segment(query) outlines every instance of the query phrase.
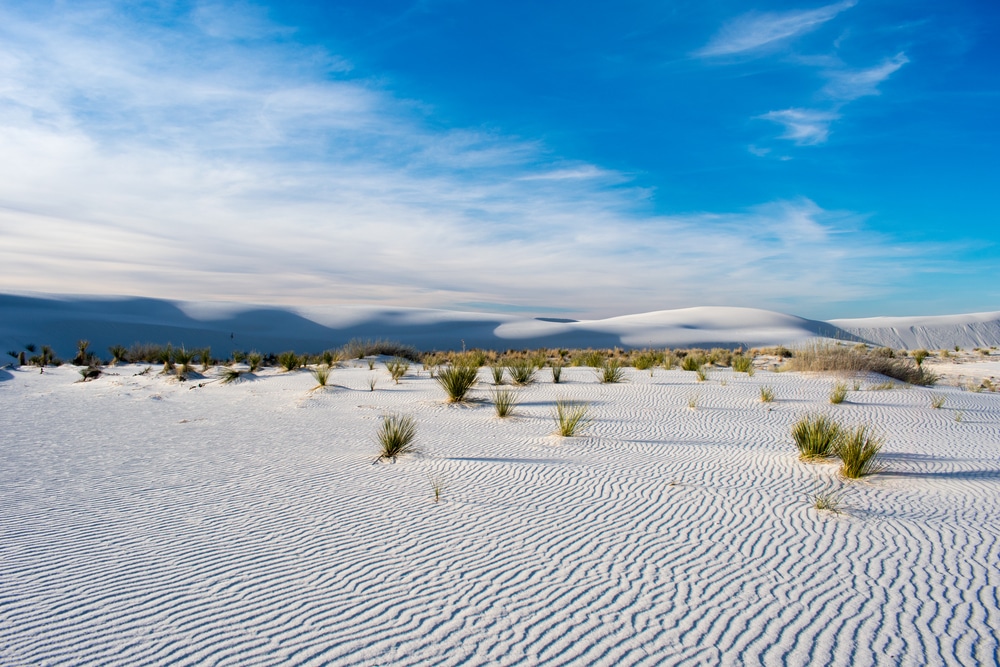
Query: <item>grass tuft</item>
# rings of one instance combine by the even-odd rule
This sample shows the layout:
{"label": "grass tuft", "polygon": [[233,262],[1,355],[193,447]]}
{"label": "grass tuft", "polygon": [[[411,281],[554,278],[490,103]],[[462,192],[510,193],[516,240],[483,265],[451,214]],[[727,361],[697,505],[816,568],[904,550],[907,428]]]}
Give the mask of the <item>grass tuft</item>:
{"label": "grass tuft", "polygon": [[760,389],[760,396],[761,402],[765,403],[769,403],[774,402],[775,398],[775,393],[773,388],[769,386],[761,386]]}
{"label": "grass tuft", "polygon": [[622,383],[625,379],[624,370],[617,361],[605,361],[597,371],[598,377],[601,383]]}
{"label": "grass tuft", "polygon": [[557,424],[557,430],[560,435],[564,437],[573,437],[579,435],[591,420],[586,416],[590,406],[586,403],[575,401],[557,400],[554,416]]}
{"label": "grass tuft", "polygon": [[244,372],[240,370],[232,368],[223,368],[221,374],[221,384],[230,384],[238,381]]}
{"label": "grass tuft", "polygon": [[751,373],[753,369],[753,358],[748,356],[738,355],[733,356],[731,361],[734,372]]}
{"label": "grass tuft", "polygon": [[297,354],[293,351],[287,351],[278,355],[277,360],[280,367],[286,372],[290,372],[295,370],[301,366],[301,360]]}
{"label": "grass tuft", "polygon": [[563,367],[561,364],[552,364],[551,368],[553,379],[553,383],[561,383],[561,374]]}
{"label": "grass tuft", "polygon": [[796,422],[792,429],[792,436],[800,453],[800,459],[805,461],[826,458],[834,455],[842,432],[841,426],[835,421],[824,415],[807,415]]}
{"label": "grass tuft", "polygon": [[812,495],[812,507],[817,510],[822,511],[828,511],[837,514],[841,514],[843,495],[844,491],[828,490],[820,490]]}
{"label": "grass tuft", "polygon": [[496,364],[491,366],[491,372],[493,380],[494,385],[498,386],[503,384],[505,368],[503,365]]}
{"label": "grass tuft", "polygon": [[318,368],[310,369],[310,372],[317,382],[317,386],[312,389],[318,389],[322,387],[326,387],[328,385],[330,374],[330,368],[327,366],[323,366]]}
{"label": "grass tuft", "polygon": [[522,386],[530,384],[534,381],[535,367],[534,362],[529,359],[518,358],[507,362],[506,369],[515,385]]}
{"label": "grass tuft", "polygon": [[408,372],[410,365],[409,361],[401,357],[396,357],[385,363],[386,368],[390,374],[396,385],[399,384],[399,380]]}
{"label": "grass tuft", "polygon": [[375,461],[389,460],[395,462],[396,457],[417,451],[413,443],[416,436],[416,424],[412,415],[386,414],[376,434],[377,441],[380,446],[380,452]]}
{"label": "grass tuft", "polygon": [[445,390],[448,396],[448,402],[456,403],[465,401],[469,391],[475,384],[478,378],[478,367],[468,364],[458,364],[449,366],[440,370],[435,379]]}
{"label": "grass tuft", "polygon": [[830,403],[835,404],[842,404],[846,397],[848,392],[847,384],[843,382],[837,382],[834,386],[829,396]]}
{"label": "grass tuft", "polygon": [[707,372],[704,367],[699,366],[695,371],[697,380],[699,382],[703,382],[707,380],[708,376]]}
{"label": "grass tuft", "polygon": [[931,399],[931,407],[934,409],[939,409],[945,406],[946,400],[946,396],[943,394],[932,394]]}
{"label": "grass tuft", "polygon": [[862,425],[844,432],[837,444],[835,450],[842,462],[840,473],[844,478],[855,479],[880,472],[885,468],[878,459],[878,455],[884,443],[884,437],[875,433],[869,425]]}
{"label": "grass tuft", "polygon": [[491,394],[496,414],[498,418],[505,418],[512,415],[513,411],[517,404],[517,397],[515,392],[508,388],[495,388]]}

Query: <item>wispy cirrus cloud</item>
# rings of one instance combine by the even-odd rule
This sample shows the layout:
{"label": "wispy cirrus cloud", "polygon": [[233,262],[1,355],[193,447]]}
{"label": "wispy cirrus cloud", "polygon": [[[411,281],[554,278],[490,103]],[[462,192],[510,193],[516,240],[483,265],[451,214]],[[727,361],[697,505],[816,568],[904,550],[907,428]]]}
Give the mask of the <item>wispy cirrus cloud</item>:
{"label": "wispy cirrus cloud", "polygon": [[809,109],[792,108],[778,111],[772,111],[758,118],[775,122],[784,126],[785,132],[779,138],[793,141],[797,145],[804,146],[815,145],[825,142],[829,137],[831,123],[839,118],[839,114],[834,112]]}
{"label": "wispy cirrus cloud", "polygon": [[709,41],[706,45],[696,51],[695,55],[703,57],[727,56],[765,51],[770,47],[777,45],[814,30],[856,4],[856,0],[845,0],[815,9],[760,13],[750,12],[737,17],[726,23]]}
{"label": "wispy cirrus cloud", "polygon": [[[875,295],[908,272],[900,257],[916,251],[866,233],[862,216],[826,210],[807,198],[775,202],[746,210],[665,215],[650,215],[649,192],[634,186],[624,174],[574,160],[553,158],[541,143],[468,128],[439,128],[417,104],[370,80],[352,75],[342,56],[280,40],[250,43],[248,36],[273,30],[257,11],[234,37],[211,27],[202,14],[179,14],[168,24],[143,21],[125,4],[95,2],[40,16],[0,9],[0,278],[5,289],[227,300],[297,305],[358,302],[434,307],[493,302],[542,311],[554,306],[586,317],[701,304],[751,303],[757,306],[816,309],[821,303]],[[801,142],[817,138],[822,118],[798,119]]]}
{"label": "wispy cirrus cloud", "polygon": [[885,60],[879,65],[864,69],[854,69],[840,68],[827,70],[824,75],[829,81],[823,89],[823,93],[835,100],[847,102],[864,96],[879,95],[878,85],[884,81],[910,61],[904,53],[900,52],[894,56]]}

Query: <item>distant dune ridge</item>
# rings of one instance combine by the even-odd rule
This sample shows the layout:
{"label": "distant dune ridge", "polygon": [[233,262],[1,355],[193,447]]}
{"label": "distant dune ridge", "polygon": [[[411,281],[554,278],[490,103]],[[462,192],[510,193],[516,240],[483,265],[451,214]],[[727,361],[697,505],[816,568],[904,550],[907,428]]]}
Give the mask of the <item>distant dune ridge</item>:
{"label": "distant dune ridge", "polygon": [[1000,312],[928,317],[892,317],[817,321],[761,309],[729,307],[701,307],[659,311],[594,320],[573,321],[562,318],[410,308],[344,306],[289,308],[204,302],[180,302],[134,297],[49,297],[0,295],[0,346],[5,350],[20,350],[27,343],[52,345],[58,354],[71,354],[78,339],[88,339],[95,351],[111,345],[150,342],[213,348],[316,351],[341,345],[352,338],[389,338],[424,349],[455,349],[463,346],[496,349],[542,347],[646,347],[794,345],[818,337],[911,349],[1000,345]]}

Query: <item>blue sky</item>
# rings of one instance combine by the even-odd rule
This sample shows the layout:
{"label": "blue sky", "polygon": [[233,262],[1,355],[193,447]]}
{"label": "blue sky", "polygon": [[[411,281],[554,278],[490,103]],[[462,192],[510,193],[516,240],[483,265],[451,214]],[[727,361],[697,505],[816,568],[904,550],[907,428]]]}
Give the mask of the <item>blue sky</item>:
{"label": "blue sky", "polygon": [[700,305],[752,305],[817,318],[1000,310],[997,186],[1000,170],[998,9],[986,2],[673,2],[426,2],[0,2],[0,287],[3,291],[134,295],[295,305],[353,303],[600,316]]}

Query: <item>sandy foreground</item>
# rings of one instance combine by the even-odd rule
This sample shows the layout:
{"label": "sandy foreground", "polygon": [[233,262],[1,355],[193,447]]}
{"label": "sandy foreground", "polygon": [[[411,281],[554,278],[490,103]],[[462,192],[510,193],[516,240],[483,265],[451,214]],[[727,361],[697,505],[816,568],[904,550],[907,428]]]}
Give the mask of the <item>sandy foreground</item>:
{"label": "sandy foreground", "polygon": [[[718,368],[701,384],[693,372],[629,370],[624,384],[599,384],[592,369],[568,367],[557,385],[546,368],[520,395],[517,417],[500,420],[491,409],[487,368],[469,406],[446,405],[443,391],[418,365],[396,386],[380,364],[375,392],[366,363],[333,370],[334,387],[315,391],[310,373],[266,370],[253,380],[221,386],[214,371],[180,384],[134,364],[113,369],[93,382],[79,383],[75,368],[0,370],[0,665],[78,664],[595,665],[647,664],[995,664],[1000,654],[1000,394],[951,387],[871,389],[884,378],[865,378],[840,406],[827,402],[834,376],[758,371],[753,377]],[[836,464],[801,464],[789,435],[792,422],[810,411],[823,411],[848,424],[870,423],[886,435],[886,472],[862,481],[840,482]],[[374,434],[384,412],[414,415],[421,453],[374,466]],[[593,419],[584,437],[553,436],[556,398],[587,400]],[[814,492],[843,489],[841,514],[813,509]],[[760,403],[760,386],[774,387],[776,403]],[[946,396],[944,408],[932,409],[931,395]]]}

